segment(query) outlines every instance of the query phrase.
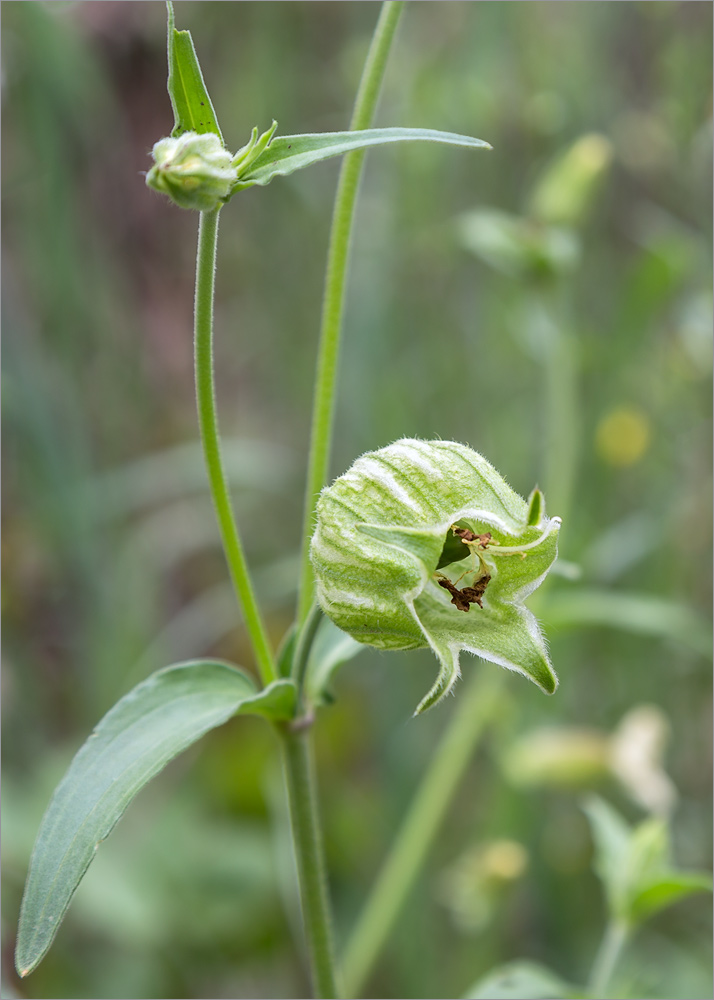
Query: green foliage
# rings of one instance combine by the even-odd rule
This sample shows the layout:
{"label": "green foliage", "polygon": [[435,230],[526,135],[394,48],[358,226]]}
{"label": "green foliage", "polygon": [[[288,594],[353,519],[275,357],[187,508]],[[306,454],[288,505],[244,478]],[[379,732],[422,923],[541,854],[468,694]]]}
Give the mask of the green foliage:
{"label": "green foliage", "polygon": [[88,868],[101,842],[108,836],[134,797],[166,764],[211,729],[238,714],[257,714],[273,721],[292,717],[295,705],[293,683],[283,679],[258,692],[250,677],[226,662],[204,660],[178,664],[155,673],[120,700],[102,720],[75,757],[65,777],[56,790],[38,832],[23,899],[16,951],[16,964],[21,976],[27,975],[40,963],[50,946],[77,887]]}
{"label": "green foliage", "polygon": [[567,983],[549,969],[533,962],[515,961],[493,970],[476,982],[464,996],[466,1000],[547,1000],[572,1000],[584,994],[575,987]]}
{"label": "green foliage", "polygon": [[676,600],[667,600],[645,593],[635,593],[614,589],[579,587],[570,590],[555,591],[548,596],[548,616],[553,625],[559,627],[594,627],[621,630],[652,637],[668,639],[707,658],[711,653],[711,630],[706,621],[690,607]]}
{"label": "green foliage", "polygon": [[611,916],[614,921],[629,926],[636,926],[660,910],[692,894],[712,890],[712,879],[708,873],[679,871],[672,867],[669,856],[669,832],[665,822],[658,819],[649,819],[632,828],[602,799],[593,796],[584,807],[592,828],[596,851],[595,869],[603,884]]}
{"label": "green foliage", "polygon": [[464,213],[459,220],[459,235],[464,247],[495,269],[511,277],[530,279],[569,273],[573,271],[580,259],[580,246],[571,231],[562,227],[547,226],[497,210],[485,208]]}
{"label": "green foliage", "polygon": [[604,135],[588,134],[580,138],[548,166],[536,183],[530,197],[529,214],[541,222],[554,225],[575,226],[581,224],[593,200],[598,186],[602,181],[613,156],[612,144]]}
{"label": "green foliage", "polygon": [[[369,157],[355,233],[332,474],[348,468],[355,456],[407,434],[463,440],[493,459],[522,497],[538,481],[554,513],[566,515],[555,486],[570,476],[574,500],[558,548],[581,572],[580,583],[553,574],[531,599],[564,682],[552,700],[503,672],[500,707],[451,805],[434,849],[363,995],[456,995],[496,963],[523,953],[584,982],[601,919],[599,884],[588,875],[588,830],[570,792],[525,792],[499,780],[490,765],[502,745],[535,728],[577,725],[609,732],[632,706],[647,700],[665,711],[673,734],[666,765],[683,801],[673,818],[673,836],[693,869],[709,865],[711,847],[710,714],[710,571],[711,263],[711,7],[706,4],[585,4],[541,5],[415,4],[408,7],[389,71],[378,125],[395,121],[487,136],[498,153],[473,159],[432,143],[394,145],[386,156]],[[167,111],[161,4],[13,4],[3,5],[4,469],[4,704],[3,919],[11,937],[34,835],[60,768],[117,696],[162,664],[210,653],[244,664],[250,655],[220,553],[194,429],[189,322],[193,283],[193,221],[146,191],[140,172]],[[130,810],[84,882],[50,956],[15,992],[27,996],[290,996],[305,989],[291,925],[281,917],[271,883],[291,902],[289,840],[271,778],[273,739],[268,727],[249,721],[210,734],[170,797],[148,794]],[[218,398],[232,490],[274,644],[291,622],[317,309],[336,162],[296,179],[244,200],[222,225],[217,304]],[[458,699],[412,723],[401,723],[431,681],[432,659],[422,652],[384,654],[363,645],[360,660],[336,677],[337,702],[314,727],[333,886],[343,937]],[[227,139],[275,116],[293,132],[344,129],[376,5],[184,3],[178,16],[192,29]],[[557,345],[536,311],[531,280],[497,273],[459,244],[452,221],[465,211],[489,206],[521,219],[541,172],[595,127],[613,143],[613,165],[578,232],[581,264],[560,278],[560,320],[578,376],[559,422],[576,440],[571,451],[552,444],[546,422],[557,382],[544,360]],[[622,994],[644,997],[711,997],[711,928],[704,896],[667,909],[633,938],[623,963]],[[479,831],[521,839],[534,861],[513,905],[501,904],[479,937],[455,928],[431,890],[442,866]],[[614,466],[601,425],[621,405],[636,409],[649,431],[649,444]],[[182,486],[167,465],[180,457]]]}
{"label": "green foliage", "polygon": [[[212,103],[207,91],[190,32],[175,30],[173,4],[167,0],[168,22],[168,90],[174,112],[175,124],[170,138],[159,140],[152,151],[155,163],[147,175],[146,184],[169,196],[179,207],[211,212],[236,192],[256,185],[265,186],[276,176],[285,176],[318,162],[356,150],[395,142],[419,140],[478,148],[491,148],[487,142],[462,135],[429,129],[407,128],[363,129],[359,131],[294,135],[274,138],[277,122],[259,136],[257,127],[253,128],[249,141],[232,157],[227,153]],[[217,136],[218,142],[199,138],[206,133]]]}
{"label": "green foliage", "polygon": [[491,148],[488,143],[467,136],[427,129],[394,128],[366,129],[360,131],[283,136],[273,139],[278,124],[274,121],[270,129],[259,137],[255,127],[248,143],[233,156],[225,150],[221,140],[212,133],[201,135],[193,131],[179,131],[178,136],[159,140],[151,150],[155,161],[146,178],[147,185],[169,196],[179,207],[210,212],[220,206],[238,191],[257,185],[266,186],[277,176],[285,176],[324,160],[357,150],[398,142],[419,140],[475,148]]}
{"label": "green foliage", "polygon": [[356,150],[384,144],[418,140],[474,148],[492,148],[487,142],[467,136],[430,129],[391,127],[393,128],[365,129],[358,132],[340,132],[283,136],[273,139],[265,149],[240,172],[240,178],[235,187],[236,191],[255,185],[266,185],[277,176],[285,176],[318,162]]}
{"label": "green foliage", "polygon": [[[482,456],[455,442],[429,442],[405,439],[363,457],[321,494],[311,551],[320,605],[335,624],[361,642],[383,649],[431,648],[441,662],[437,682],[417,707],[417,714],[438,703],[450,691],[459,676],[459,652],[464,649],[527,676],[549,694],[558,684],[534,616],[525,608],[523,601],[541,583],[556,557],[560,519],[541,516],[536,524],[528,524],[532,510]],[[449,566],[452,579],[437,572],[449,533],[463,532],[464,556]],[[455,586],[464,576],[470,586]]]}
{"label": "green foliage", "polygon": [[172,0],[167,0],[167,43],[169,72],[167,85],[175,120],[171,135],[174,139],[188,132],[201,134],[210,133],[217,135],[223,146],[223,138],[212,103],[205,84],[190,32],[186,30],[176,30],[174,24],[174,10]]}

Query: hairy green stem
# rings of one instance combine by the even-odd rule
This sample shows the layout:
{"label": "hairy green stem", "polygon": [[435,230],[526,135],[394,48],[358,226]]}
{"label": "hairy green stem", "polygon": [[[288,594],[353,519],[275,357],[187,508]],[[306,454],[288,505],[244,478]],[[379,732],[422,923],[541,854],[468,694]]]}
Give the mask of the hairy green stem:
{"label": "hairy green stem", "polygon": [[592,997],[607,998],[611,979],[616,965],[629,936],[629,926],[621,921],[611,920],[606,927],[602,940],[594,961],[589,982],[588,991]]}
{"label": "hairy green stem", "polygon": [[213,311],[219,208],[211,212],[201,212],[199,225],[194,315],[195,379],[199,427],[210,488],[216,512],[226,559],[263,682],[267,685],[276,675],[271,650],[255,597],[235,519],[222,459],[215,395],[213,352]]}
{"label": "hairy green stem", "polygon": [[335,1000],[341,995],[337,987],[331,917],[312,756],[310,728],[296,731],[284,726],[281,731],[284,772],[289,802],[292,835],[297,867],[302,912],[313,981],[314,997]]}
{"label": "hairy green stem", "polygon": [[[315,507],[319,493],[328,480],[341,331],[354,213],[365,154],[364,149],[345,154],[341,169],[333,212],[327,262],[313,407],[303,530],[297,619],[300,623],[307,617],[313,600],[314,578],[309,556],[309,544],[312,533]],[[402,0],[387,0],[382,7],[363,72],[350,125],[350,130],[363,130],[371,125],[378,101],[389,52],[404,4]]]}
{"label": "hairy green stem", "polygon": [[447,728],[416,793],[411,805],[347,944],[343,959],[343,975],[347,996],[358,996],[403,907],[442,823],[454,794],[487,724],[492,717],[502,683],[502,670],[487,667],[480,670],[461,693]]}

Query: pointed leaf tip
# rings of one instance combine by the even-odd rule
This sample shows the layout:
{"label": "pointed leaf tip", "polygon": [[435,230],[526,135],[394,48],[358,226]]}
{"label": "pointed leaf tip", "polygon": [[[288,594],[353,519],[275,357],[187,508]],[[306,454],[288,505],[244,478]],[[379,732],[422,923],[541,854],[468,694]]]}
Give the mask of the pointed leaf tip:
{"label": "pointed leaf tip", "polygon": [[177,30],[174,25],[174,12],[172,3],[167,2],[167,42],[168,74],[167,87],[174,115],[174,127],[170,135],[175,138],[186,132],[195,132],[199,134],[212,133],[216,134],[223,144],[223,138],[211,99],[208,93],[190,32],[186,30]]}
{"label": "pointed leaf tip", "polygon": [[531,493],[528,501],[529,505],[527,521],[529,526],[537,526],[541,521],[545,515],[545,501],[542,491],[536,486]]}
{"label": "pointed leaf tip", "polygon": [[108,836],[133,798],[165,765],[211,729],[221,725],[236,714],[259,714],[271,719],[293,718],[296,692],[292,680],[277,680],[260,692],[247,674],[222,660],[189,661],[159,671],[133,689],[111,709],[79,751],[54,794],[40,826],[32,856],[21,908],[16,951],[16,966],[21,977],[33,971],[49,949],[77,887],[93,859],[98,845]]}
{"label": "pointed leaf tip", "polygon": [[490,145],[483,140],[455,133],[426,129],[392,127],[352,131],[281,136],[272,140],[242,173],[235,187],[236,191],[255,185],[267,185],[275,176],[284,176],[326,159],[368,147],[402,141],[422,140],[466,147],[490,149]]}

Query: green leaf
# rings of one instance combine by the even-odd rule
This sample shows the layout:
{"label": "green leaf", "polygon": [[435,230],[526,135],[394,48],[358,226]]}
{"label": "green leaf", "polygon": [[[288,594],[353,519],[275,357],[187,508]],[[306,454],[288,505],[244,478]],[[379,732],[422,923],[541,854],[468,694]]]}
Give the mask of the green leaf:
{"label": "green leaf", "polygon": [[712,875],[702,872],[666,871],[653,876],[649,882],[643,880],[631,902],[631,912],[634,922],[642,922],[659,911],[695,893],[712,891]]}
{"label": "green leaf", "polygon": [[542,491],[536,486],[531,493],[528,500],[528,511],[527,522],[529,526],[538,525],[545,515],[545,500]]}
{"label": "green leaf", "polygon": [[613,146],[609,139],[597,133],[591,133],[580,138],[548,166],[538,181],[531,195],[529,209],[533,217],[544,223],[568,226],[576,226],[581,222],[613,158]]}
{"label": "green leaf", "polygon": [[[560,519],[542,517],[538,524],[528,524],[529,506],[482,456],[457,442],[404,439],[360,458],[320,496],[310,554],[316,574],[318,600],[327,617],[356,640],[384,649],[432,648],[441,666],[435,685],[418,706],[418,713],[441,701],[459,677],[459,656],[462,649],[523,674],[551,694],[558,685],[543,638],[532,613],[523,605],[526,598],[541,583],[555,559]],[[465,534],[461,560],[447,564],[448,576],[439,570],[449,530]]]}
{"label": "green leaf", "polygon": [[315,706],[331,702],[333,698],[328,689],[332,678],[339,667],[353,658],[364,649],[364,645],[358,642],[327,618],[323,618],[321,622],[311,650],[306,673],[305,686],[308,701]]}
{"label": "green leaf", "polygon": [[236,191],[255,185],[267,185],[274,177],[287,175],[320,161],[352,151],[378,145],[402,141],[421,140],[475,148],[491,148],[488,142],[459,134],[427,129],[393,127],[352,131],[284,136],[273,139],[257,158],[252,159],[246,172],[242,174],[234,189]]}
{"label": "green leaf", "polygon": [[464,996],[464,1000],[547,1000],[560,1000],[560,998],[575,998],[584,995],[582,990],[567,983],[549,969],[539,964],[520,960],[508,963],[491,971],[476,982]]}
{"label": "green leaf", "polygon": [[168,0],[167,5],[167,41],[169,74],[167,86],[174,114],[175,123],[171,135],[175,138],[186,132],[215,133],[223,143],[223,138],[211,100],[206,88],[190,32],[186,30],[179,31],[175,29],[173,4]]}
{"label": "green leaf", "polygon": [[637,925],[658,911],[696,892],[712,890],[712,880],[710,875],[700,872],[677,871],[672,867],[669,857],[669,835],[665,821],[650,818],[631,829],[610,806],[593,795],[583,806],[591,824],[596,852],[594,868],[603,882],[612,919],[630,926]]}
{"label": "green leaf", "polygon": [[627,893],[630,876],[628,869],[631,834],[631,828],[608,803],[596,796],[590,796],[582,806],[590,823],[595,847],[594,870],[603,883],[610,913],[616,918],[620,918],[627,907]]}
{"label": "green leaf", "polygon": [[572,272],[579,259],[580,249],[576,236],[569,230],[560,227],[538,224],[529,219],[511,215],[499,210],[484,208],[464,213],[458,220],[457,229],[461,245],[496,270],[510,277],[523,278]]}
{"label": "green leaf", "polygon": [[259,714],[271,719],[290,719],[294,713],[295,691],[292,681],[278,680],[259,693],[250,677],[224,661],[200,660],[175,665],[158,671],[127,694],[105,716],[76,755],[50,803],[38,831],[22,903],[16,953],[16,966],[22,977],[37,966],[49,948],[74,893],[100,844],[110,833],[135,795],[171,760],[207,732],[237,714]]}

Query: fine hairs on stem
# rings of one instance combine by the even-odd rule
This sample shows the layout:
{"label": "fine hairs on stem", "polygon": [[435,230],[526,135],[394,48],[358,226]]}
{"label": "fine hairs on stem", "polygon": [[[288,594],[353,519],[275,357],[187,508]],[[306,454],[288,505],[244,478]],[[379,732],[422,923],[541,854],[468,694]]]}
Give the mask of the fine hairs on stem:
{"label": "fine hairs on stem", "polygon": [[197,256],[194,321],[195,379],[198,420],[206,468],[227,562],[263,683],[268,685],[275,677],[275,668],[266,632],[255,596],[234,514],[223,464],[215,394],[213,346],[213,307],[215,287],[215,270],[219,215],[220,209],[200,214]]}
{"label": "fine hairs on stem", "polygon": [[[273,658],[252,587],[222,465],[213,373],[213,298],[219,209],[201,213],[196,274],[195,324],[196,387],[200,429],[209,480],[228,564],[264,684],[276,678]],[[327,480],[340,338],[352,226],[364,151],[347,154],[342,167],[335,204],[328,257],[322,327],[318,355],[309,464],[298,621],[305,622],[312,604],[313,579],[308,553],[316,495]],[[303,914],[315,993],[318,998],[338,997],[330,912],[309,728],[299,731],[281,725],[280,732]],[[382,7],[358,93],[350,129],[364,129],[370,125],[376,109],[388,55],[404,3],[389,0]],[[308,653],[298,644],[302,661]]]}

